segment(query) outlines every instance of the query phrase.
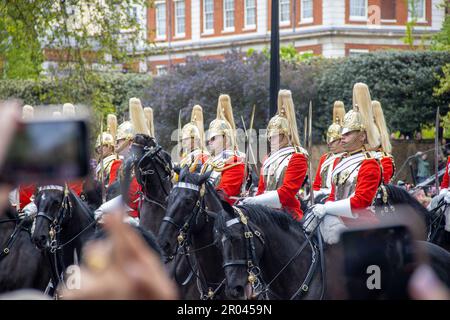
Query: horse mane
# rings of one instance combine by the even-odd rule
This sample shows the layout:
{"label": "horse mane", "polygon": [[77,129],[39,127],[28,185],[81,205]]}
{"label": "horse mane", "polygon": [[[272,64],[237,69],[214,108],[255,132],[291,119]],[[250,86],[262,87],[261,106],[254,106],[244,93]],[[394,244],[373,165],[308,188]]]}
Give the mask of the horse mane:
{"label": "horse mane", "polygon": [[431,219],[431,214],[417,199],[412,196],[409,192],[402,188],[391,184],[387,184],[389,185],[385,185],[386,190],[388,194],[389,199],[395,204],[403,204],[413,209],[416,213],[421,214],[427,219]]}
{"label": "horse mane", "polygon": [[[288,231],[292,228],[302,231],[302,223],[296,220],[287,212],[283,210],[275,209],[260,205],[238,205],[237,208],[241,209],[248,218],[249,222],[253,223],[259,227],[266,226],[272,226],[280,229],[284,231]],[[215,228],[226,235],[230,235],[229,229],[226,225],[227,220],[228,222],[227,216],[223,214],[219,214],[216,218],[215,224]],[[234,209],[226,202],[224,203],[224,210],[232,216],[236,216],[236,213],[229,211]]]}

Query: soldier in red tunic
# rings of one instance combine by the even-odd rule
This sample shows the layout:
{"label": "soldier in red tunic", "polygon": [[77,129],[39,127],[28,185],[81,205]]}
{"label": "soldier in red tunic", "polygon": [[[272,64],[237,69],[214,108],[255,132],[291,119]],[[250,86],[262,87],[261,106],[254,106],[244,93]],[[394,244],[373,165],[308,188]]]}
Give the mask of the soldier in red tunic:
{"label": "soldier in red tunic", "polygon": [[211,171],[210,180],[218,191],[220,192],[226,201],[233,205],[240,195],[242,186],[245,180],[245,163],[243,155],[238,151],[236,141],[236,131],[230,97],[227,95],[220,95],[218,101],[217,114],[216,119],[211,122],[208,131],[208,143],[212,156],[206,161],[202,167],[201,172]]}
{"label": "soldier in red tunic", "polygon": [[333,108],[333,124],[328,127],[327,134],[327,143],[329,151],[321,156],[314,181],[313,185],[314,199],[317,199],[324,196],[328,196],[331,192],[331,176],[335,160],[341,156],[344,151],[341,144],[341,135],[342,125],[345,113],[344,103],[340,101],[335,101]]}
{"label": "soldier in red tunic", "polygon": [[376,100],[372,101],[372,106],[375,124],[380,133],[380,144],[376,150],[377,152],[377,158],[380,162],[382,166],[383,172],[383,180],[384,184],[389,184],[395,172],[395,166],[394,159],[391,153],[392,151],[392,147],[390,142],[390,138],[385,119],[384,114],[380,102]]}
{"label": "soldier in red tunic", "polygon": [[267,135],[270,142],[270,152],[263,163],[259,180],[257,196],[245,198],[241,203],[248,204],[256,204],[265,205],[274,208],[282,208],[290,213],[295,219],[300,220],[303,216],[298,197],[298,193],[302,185],[306,175],[308,166],[307,161],[308,154],[300,145],[291,91],[287,90],[280,90],[278,97],[278,112],[269,122],[267,129]]}
{"label": "soldier in red tunic", "polygon": [[[210,156],[209,152],[205,149],[204,142],[205,141],[203,123],[203,114],[202,107],[198,105],[195,105],[192,110],[191,117],[191,122],[184,126],[181,131],[181,159],[179,165],[181,168],[187,166],[190,172],[200,172],[201,169],[204,163],[206,163]],[[174,181],[178,180],[177,174],[175,174]]]}
{"label": "soldier in red tunic", "polygon": [[323,218],[320,229],[325,241],[330,244],[336,243],[339,239],[340,233],[348,227],[373,224],[378,221],[374,214],[368,207],[372,204],[382,179],[382,171],[379,163],[376,158],[376,152],[367,150],[374,149],[379,145],[380,135],[374,123],[369,89],[364,83],[356,83],[353,90],[353,104],[354,108],[345,115],[344,119],[341,142],[346,153],[341,158],[337,159],[332,175],[333,186],[329,199],[324,205],[320,204],[315,205],[310,215],[306,216],[305,223],[308,231],[313,230],[318,220],[315,218]]}
{"label": "soldier in red tunic", "polygon": [[[136,133],[141,133],[149,135],[153,132],[153,122],[151,118],[146,118],[140,100],[136,98],[131,98],[129,102],[129,109],[132,122],[126,121],[119,126],[117,130],[117,149],[120,154],[112,163],[109,178],[109,186],[120,178],[123,161],[129,156],[130,147]],[[127,212],[130,217],[135,218],[139,218],[139,208],[141,197],[141,187],[133,173],[128,192]],[[109,211],[121,204],[121,195],[105,203],[96,210],[96,216],[100,216],[104,213]]]}

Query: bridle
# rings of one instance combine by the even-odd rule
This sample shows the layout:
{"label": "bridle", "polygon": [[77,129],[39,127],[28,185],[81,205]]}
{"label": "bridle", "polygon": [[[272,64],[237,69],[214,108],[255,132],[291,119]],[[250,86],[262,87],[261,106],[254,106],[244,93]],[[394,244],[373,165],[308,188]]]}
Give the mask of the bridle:
{"label": "bridle", "polygon": [[[226,283],[226,277],[219,283],[211,283],[207,281],[204,276],[194,268],[190,259],[192,257],[192,253],[201,251],[217,245],[215,240],[211,243],[199,248],[194,249],[190,249],[190,240],[193,233],[192,226],[194,221],[196,221],[200,213],[205,213],[208,217],[215,218],[217,214],[206,209],[204,196],[205,192],[205,185],[199,186],[198,185],[184,182],[179,182],[172,187],[176,190],[176,188],[192,190],[197,193],[197,199],[194,207],[189,217],[188,217],[183,225],[179,225],[172,217],[166,216],[163,219],[162,224],[167,223],[172,225],[178,230],[177,237],[177,246],[174,253],[169,257],[172,258],[178,254],[185,256],[192,273],[196,276],[197,280],[201,282],[199,286],[197,281],[198,290],[200,291],[202,301],[205,300],[213,299]],[[216,285],[218,286],[214,289],[208,284]],[[207,288],[206,294],[204,288]],[[205,182],[206,185],[209,182]]]}
{"label": "bridle", "polygon": [[[160,201],[150,197],[146,191],[148,177],[153,175],[156,173],[159,183],[164,193],[166,198],[169,194],[170,190],[167,190],[165,186],[164,180],[171,179],[172,175],[172,170],[170,166],[161,156],[162,147],[160,145],[152,146],[145,146],[138,144],[134,143],[135,147],[136,146],[142,147],[145,153],[137,163],[136,167],[139,171],[139,175],[136,177],[139,183],[144,189],[143,195],[147,201],[152,203],[160,207],[165,210],[167,208]],[[143,164],[143,160],[148,160],[152,168],[145,170]],[[163,168],[166,177],[162,177],[160,171],[157,169],[156,164]]]}
{"label": "bridle", "polygon": [[18,235],[21,230],[25,230],[29,231],[28,228],[24,227],[24,224],[29,221],[27,217],[21,218],[17,216],[16,217],[3,219],[0,220],[0,224],[14,222],[15,226],[13,231],[6,241],[2,246],[3,249],[0,253],[0,261],[10,253],[12,247],[16,240]]}
{"label": "bridle", "polygon": [[[49,221],[49,236],[50,242],[46,247],[53,259],[50,260],[53,276],[55,283],[63,283],[63,271],[65,270],[65,266],[63,262],[62,255],[58,253],[67,245],[71,243],[94,225],[97,223],[95,219],[69,240],[61,244],[61,232],[63,228],[62,225],[66,221],[67,217],[71,218],[73,211],[73,205],[70,199],[70,192],[66,183],[64,186],[56,185],[52,185],[39,187],[37,195],[45,191],[58,191],[63,193],[63,198],[61,204],[55,217],[49,216],[46,212],[40,211],[37,213],[36,218],[41,217],[48,221]],[[61,272],[59,271],[58,262],[61,267]]]}
{"label": "bridle", "polygon": [[[306,275],[304,280],[300,286],[290,298],[291,301],[307,293],[311,282],[318,264],[317,253],[317,249],[313,243],[312,238],[317,230],[318,235],[319,249],[321,253],[322,276],[324,273],[324,265],[322,245],[322,239],[318,227],[322,219],[319,219],[319,222],[310,235],[306,235],[305,240],[300,246],[296,252],[271,280],[267,282],[263,281],[261,270],[257,263],[257,260],[253,234],[257,237],[264,246],[265,244],[263,234],[254,228],[250,227],[248,219],[239,207],[232,207],[238,216],[226,222],[226,227],[229,228],[234,225],[239,223],[243,225],[244,229],[243,235],[246,240],[247,251],[246,259],[234,260],[224,262],[223,267],[235,266],[238,265],[247,266],[248,280],[256,294],[256,299],[268,299],[268,293],[280,299],[282,299],[271,290],[270,286],[303,251],[309,244],[312,254],[310,267]],[[325,291],[324,280],[323,276],[323,282],[321,298],[322,299]]]}
{"label": "bridle", "polygon": [[[242,266],[247,267],[248,281],[251,285],[254,292],[257,292],[257,296],[263,298],[268,298],[267,296],[263,297],[260,293],[261,289],[265,287],[258,261],[256,254],[256,248],[254,238],[254,234],[264,247],[265,243],[262,233],[249,225],[247,218],[239,207],[233,207],[236,217],[230,220],[226,221],[226,227],[230,229],[233,225],[240,224],[243,226],[243,236],[246,241],[246,258],[244,259],[229,260],[223,262],[223,267],[224,269],[231,266]],[[223,241],[229,240],[226,236]]]}

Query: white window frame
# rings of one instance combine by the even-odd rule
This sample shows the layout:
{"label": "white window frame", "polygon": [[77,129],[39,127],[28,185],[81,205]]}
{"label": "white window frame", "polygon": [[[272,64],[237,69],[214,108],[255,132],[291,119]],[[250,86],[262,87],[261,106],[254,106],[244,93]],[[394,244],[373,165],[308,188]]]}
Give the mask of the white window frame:
{"label": "white window frame", "polygon": [[156,68],[156,75],[159,76],[166,74],[168,70],[167,65],[157,65]]}
{"label": "white window frame", "polygon": [[[175,0],[173,1],[174,5],[174,21],[175,37],[178,38],[184,38],[186,35],[186,1],[184,0]],[[182,32],[178,32],[178,19],[179,17],[177,15],[177,4],[180,4],[178,3],[183,3],[184,7],[184,9],[182,18],[184,19],[184,31]]]}
{"label": "white window frame", "polygon": [[408,9],[407,7],[408,13],[408,21],[412,21],[413,19],[413,18],[410,13],[410,5],[411,1],[422,1],[423,3],[423,16],[419,18],[418,16],[416,19],[416,21],[420,23],[427,22],[427,1],[425,0],[408,0]]}
{"label": "white window frame", "polygon": [[352,21],[368,21],[368,0],[365,0],[365,16],[352,16],[351,13],[351,1],[353,0],[349,0],[349,9],[348,7],[349,13],[349,20]]}
{"label": "white window frame", "polygon": [[371,52],[367,49],[349,49],[349,56],[352,56],[353,53],[353,56],[357,56],[358,55],[370,53]]}
{"label": "white window frame", "polygon": [[300,24],[305,24],[312,23],[314,19],[314,0],[309,0],[307,1],[311,1],[312,5],[312,16],[307,18],[304,18],[304,1],[306,0],[300,0],[301,5],[300,8],[301,9],[300,16]]}
{"label": "white window frame", "polygon": [[[279,25],[282,26],[290,25],[291,21],[291,0],[279,0]],[[281,20],[281,8],[282,2],[288,2],[289,5],[288,20]]]}
{"label": "white window frame", "polygon": [[254,29],[256,28],[257,14],[257,0],[252,0],[254,4],[253,8],[254,12],[255,23],[253,24],[247,24],[247,10],[248,6],[247,4],[249,0],[244,0],[244,22],[245,28],[243,29],[249,30]]}
{"label": "white window frame", "polygon": [[235,30],[235,14],[236,4],[235,0],[231,0],[233,1],[233,25],[232,27],[228,27],[226,26],[226,22],[227,12],[225,8],[227,0],[224,0],[223,3],[223,32],[234,32]]}
{"label": "white window frame", "polygon": [[[155,24],[156,38],[157,40],[161,40],[166,39],[167,33],[167,6],[165,1],[157,1],[159,2],[155,2]],[[163,5],[164,7],[164,34],[161,34],[160,36],[158,29],[158,5]]]}
{"label": "white window frame", "polygon": [[[203,34],[213,34],[214,32],[214,0],[203,0]],[[212,11],[212,28],[208,29],[206,27],[206,7],[205,2],[207,1],[211,1],[213,10]]]}

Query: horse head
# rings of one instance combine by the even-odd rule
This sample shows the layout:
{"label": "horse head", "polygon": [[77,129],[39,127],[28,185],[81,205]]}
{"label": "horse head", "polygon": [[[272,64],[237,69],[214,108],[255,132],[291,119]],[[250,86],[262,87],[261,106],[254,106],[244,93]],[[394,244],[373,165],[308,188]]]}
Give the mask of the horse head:
{"label": "horse head", "polygon": [[171,187],[172,167],[172,161],[170,155],[158,144],[154,138],[143,134],[137,134],[132,145],[132,160],[135,172],[136,179],[143,188],[145,193],[155,192],[158,197],[168,196]]}
{"label": "horse head", "polygon": [[190,173],[188,168],[176,169],[179,176],[178,182],[174,187],[169,194],[166,214],[160,228],[158,237],[161,248],[169,256],[174,254],[176,249],[177,243],[183,241],[183,235],[194,221],[201,208],[202,187],[209,177],[210,173],[201,174],[195,173]]}
{"label": "horse head", "polygon": [[35,201],[38,211],[33,237],[33,241],[39,249],[44,249],[50,244],[50,240],[55,237],[56,233],[60,231],[61,226],[64,222],[66,214],[68,213],[70,209],[68,203],[69,200],[68,195],[69,192],[66,186],[60,185],[48,185],[46,186],[42,186],[38,188]]}
{"label": "horse head", "polygon": [[264,250],[264,244],[263,235],[259,228],[252,222],[247,217],[244,210],[248,210],[248,206],[231,207],[228,203],[224,201],[223,204],[224,211],[215,219],[214,231],[216,243],[222,253],[223,261],[223,266],[227,282],[226,293],[229,298],[242,300],[243,299],[254,299],[254,289],[259,288],[261,284],[259,264]]}

